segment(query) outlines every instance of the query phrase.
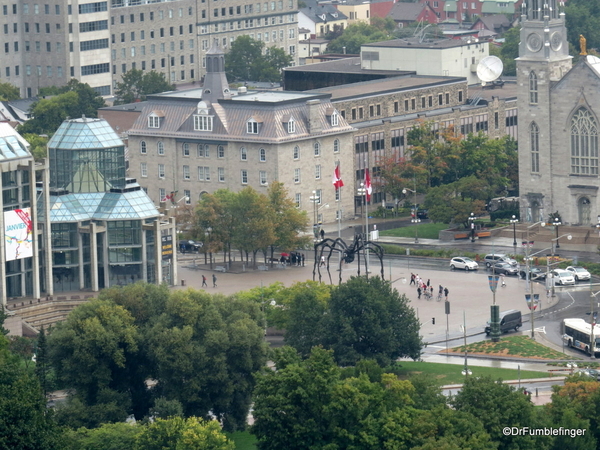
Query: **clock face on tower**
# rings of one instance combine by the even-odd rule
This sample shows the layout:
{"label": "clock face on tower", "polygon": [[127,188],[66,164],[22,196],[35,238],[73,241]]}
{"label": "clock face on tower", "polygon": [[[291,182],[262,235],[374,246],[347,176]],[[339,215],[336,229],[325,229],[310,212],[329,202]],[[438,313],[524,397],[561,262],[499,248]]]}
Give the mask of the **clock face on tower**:
{"label": "clock face on tower", "polygon": [[538,52],[542,47],[542,41],[541,37],[537,34],[535,33],[531,33],[527,38],[527,45],[528,49],[532,52]]}
{"label": "clock face on tower", "polygon": [[551,37],[551,48],[555,51],[559,51],[562,46],[562,35],[558,32],[554,32]]}

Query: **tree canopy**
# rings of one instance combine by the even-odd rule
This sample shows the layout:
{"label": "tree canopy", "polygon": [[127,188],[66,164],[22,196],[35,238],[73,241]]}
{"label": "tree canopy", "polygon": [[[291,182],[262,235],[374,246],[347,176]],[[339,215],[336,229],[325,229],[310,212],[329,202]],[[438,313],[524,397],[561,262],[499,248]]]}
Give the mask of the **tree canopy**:
{"label": "tree canopy", "polygon": [[0,82],[0,100],[5,101],[11,101],[15,100],[20,99],[20,92],[18,88],[12,84],[7,82],[3,83]]}
{"label": "tree canopy", "polygon": [[393,32],[396,26],[394,20],[388,17],[384,19],[374,18],[370,24],[365,22],[359,22],[348,26],[341,35],[333,40],[328,44],[327,51],[331,53],[341,53],[356,54],[360,53],[361,45],[369,43],[388,40],[393,38]]}
{"label": "tree canopy", "polygon": [[[182,411],[185,416],[217,417],[229,431],[244,426],[254,385],[253,374],[267,363],[262,313],[257,303],[240,298],[225,298],[194,290],[170,292],[166,287],[139,283],[122,288],[116,287],[102,291],[99,299],[77,307],[65,321],[57,325],[48,338],[50,359],[63,383],[76,391],[65,406],[58,410],[58,419],[66,425],[94,427],[104,422],[122,421],[130,413],[140,420],[152,410],[160,416],[169,415],[165,411]],[[148,378],[155,380],[151,390],[145,385]]]}
{"label": "tree canopy", "polygon": [[416,186],[417,193],[426,193],[425,207],[429,209],[429,217],[436,222],[449,223],[465,223],[471,212],[478,214],[484,211],[485,203],[491,198],[507,194],[509,190],[517,190],[518,180],[518,159],[515,141],[509,137],[493,139],[482,133],[470,133],[463,139],[457,136],[453,127],[441,130],[434,130],[432,122],[422,122],[407,133],[405,157],[400,158],[396,155],[389,155],[382,158],[379,165],[381,167],[380,180],[382,190],[399,199],[412,193],[403,194],[403,188]]}
{"label": "tree canopy", "polygon": [[251,253],[253,262],[256,263],[256,255],[260,250],[266,259],[268,247],[276,246],[283,251],[289,251],[305,245],[306,238],[301,235],[309,223],[306,213],[297,209],[289,197],[282,183],[274,182],[269,186],[267,195],[261,194],[248,187],[236,193],[226,190],[219,190],[211,194],[203,195],[196,208],[197,224],[193,229],[197,239],[205,241],[203,250],[209,252],[223,251],[230,254],[232,249],[238,249],[248,262]]}
{"label": "tree canopy", "polygon": [[147,95],[174,90],[175,86],[169,83],[166,78],[164,73],[160,73],[153,70],[145,72],[138,69],[132,69],[122,75],[122,81],[117,83],[115,91],[115,105],[131,103],[138,101],[144,101]]}
{"label": "tree canopy", "polygon": [[282,49],[275,47],[269,47],[265,49],[265,43],[244,35],[236,38],[225,58],[225,66],[227,77],[229,81],[260,81],[275,82],[281,80],[281,70],[285,67],[292,65],[293,58]]}
{"label": "tree canopy", "polygon": [[52,135],[66,118],[79,118],[84,115],[87,117],[97,117],[97,110],[105,105],[103,98],[93,89],[87,83],[82,83],[75,79],[71,79],[66,86],[58,89],[59,94],[53,97],[46,99],[41,99],[33,103],[30,110],[33,118],[21,125],[18,130],[22,135],[27,133]]}

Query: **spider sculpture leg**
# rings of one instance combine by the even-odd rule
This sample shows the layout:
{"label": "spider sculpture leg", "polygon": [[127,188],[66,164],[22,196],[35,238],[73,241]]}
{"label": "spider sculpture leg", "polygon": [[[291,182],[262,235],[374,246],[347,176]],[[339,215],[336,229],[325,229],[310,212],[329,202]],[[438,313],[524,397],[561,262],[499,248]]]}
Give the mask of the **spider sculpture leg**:
{"label": "spider sculpture leg", "polygon": [[[329,239],[325,239],[315,244],[315,261],[313,271],[313,280],[315,280],[316,271],[318,272],[319,278],[319,282],[323,281],[322,280],[321,269],[321,263],[324,258],[324,253],[328,252],[328,257],[326,266],[329,273],[329,260],[333,251],[336,241]],[[331,275],[329,274],[330,280],[331,284]]]}
{"label": "spider sculpture leg", "polygon": [[385,280],[384,276],[383,257],[384,251],[382,247],[380,245],[370,241],[365,242],[365,248],[366,248],[377,256],[379,260],[382,280]]}

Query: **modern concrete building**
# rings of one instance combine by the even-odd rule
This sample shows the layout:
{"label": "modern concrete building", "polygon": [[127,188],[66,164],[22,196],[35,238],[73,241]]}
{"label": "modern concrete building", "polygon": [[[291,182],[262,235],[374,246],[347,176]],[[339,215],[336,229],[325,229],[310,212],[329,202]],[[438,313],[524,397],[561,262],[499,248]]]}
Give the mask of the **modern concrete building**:
{"label": "modern concrete building", "polygon": [[453,39],[431,40],[412,39],[400,39],[361,45],[361,63],[363,69],[378,70],[416,71],[417,75],[466,77],[468,84],[476,84],[480,82],[476,72],[478,63],[485,57],[489,55],[489,42],[476,39],[457,40]]}
{"label": "modern concrete building", "polygon": [[342,177],[349,178],[353,168],[352,128],[332,105],[328,94],[277,91],[265,92],[248,91],[242,86],[236,93],[230,90],[225,77],[223,51],[215,45],[207,55],[207,72],[203,89],[172,92],[149,96],[147,101],[141,103],[141,110],[128,111],[130,104],[100,109],[100,114],[116,126],[123,114],[139,115],[129,131],[129,176],[136,178],[155,202],[167,199],[195,203],[203,194],[226,188],[235,192],[249,186],[265,194],[269,184],[275,181],[283,182],[297,206],[307,211],[318,222],[334,222],[339,214],[344,218],[353,217],[353,194],[338,196],[331,182],[336,163],[341,165]]}
{"label": "modern concrete building", "polygon": [[587,55],[585,40],[581,44],[579,61],[573,67],[568,45],[564,10],[553,0],[540,10],[537,2],[529,2],[521,18],[521,40],[517,62],[517,73],[520,129],[519,176],[521,219],[528,222],[549,221],[549,214],[558,212],[563,224],[596,225],[600,221],[598,124],[600,120],[598,113],[600,102],[600,59]]}
{"label": "modern concrete building", "polygon": [[0,24],[3,34],[4,51],[0,71],[3,81],[12,83],[20,89],[22,98],[36,96],[42,87],[64,85],[71,77],[87,83],[102,95],[111,95],[115,84],[121,80],[122,74],[131,69],[154,70],[165,74],[167,79],[176,84],[201,80],[205,72],[205,54],[214,39],[218,40],[221,47],[226,48],[241,34],[265,42],[266,46],[277,46],[292,54],[297,65],[298,20],[296,0],[281,0],[253,3],[237,0],[228,1],[227,5],[210,5],[204,0],[176,0],[167,2],[150,0],[116,0],[92,2],[80,0],[57,0],[43,4],[1,0]]}

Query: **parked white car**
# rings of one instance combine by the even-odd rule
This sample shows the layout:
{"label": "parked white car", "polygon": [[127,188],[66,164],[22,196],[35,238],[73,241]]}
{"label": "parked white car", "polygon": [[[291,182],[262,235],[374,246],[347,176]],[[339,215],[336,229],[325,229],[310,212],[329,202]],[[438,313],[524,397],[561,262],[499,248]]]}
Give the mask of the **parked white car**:
{"label": "parked white car", "polygon": [[584,267],[576,266],[570,266],[565,269],[566,270],[572,273],[576,281],[583,281],[590,280],[591,278],[591,274]]}
{"label": "parked white car", "polygon": [[569,271],[561,269],[556,269],[551,272],[555,284],[560,285],[575,285],[575,279],[572,273]]}
{"label": "parked white car", "polygon": [[479,268],[478,263],[467,257],[453,257],[450,262],[450,267],[452,270],[457,269],[463,269],[467,271],[471,270],[475,270]]}

